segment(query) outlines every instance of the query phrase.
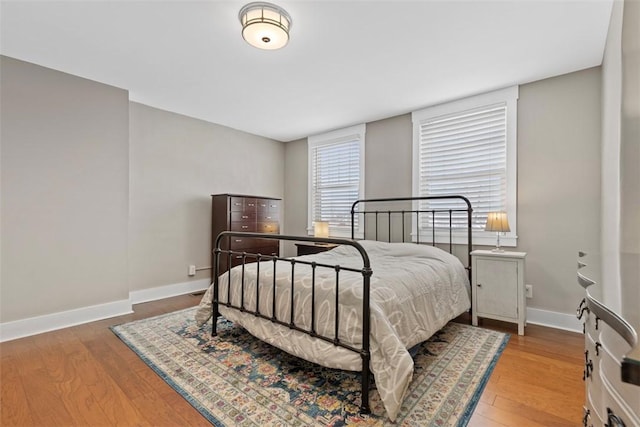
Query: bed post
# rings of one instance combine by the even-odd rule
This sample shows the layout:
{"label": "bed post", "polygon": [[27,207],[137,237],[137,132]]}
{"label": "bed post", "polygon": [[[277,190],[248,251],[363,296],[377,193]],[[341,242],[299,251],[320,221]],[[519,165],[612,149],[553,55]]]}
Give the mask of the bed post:
{"label": "bed post", "polygon": [[219,247],[219,237],[216,241],[216,246],[214,250],[213,280],[212,310],[212,336],[217,336],[217,327],[218,309],[218,305],[219,297],[218,299],[219,287],[219,261],[221,250]]}
{"label": "bed post", "polygon": [[369,366],[370,362],[370,281],[372,274],[372,270],[367,259],[364,267],[362,271],[363,277],[363,325],[362,350],[361,354],[362,360],[361,391],[362,398],[361,403],[361,413],[366,414],[370,414],[369,401],[370,376],[371,374]]}
{"label": "bed post", "polygon": [[355,233],[354,229],[355,225],[355,209],[356,205],[360,202],[360,200],[356,200],[352,205],[351,210],[351,239],[354,240],[355,240]]}

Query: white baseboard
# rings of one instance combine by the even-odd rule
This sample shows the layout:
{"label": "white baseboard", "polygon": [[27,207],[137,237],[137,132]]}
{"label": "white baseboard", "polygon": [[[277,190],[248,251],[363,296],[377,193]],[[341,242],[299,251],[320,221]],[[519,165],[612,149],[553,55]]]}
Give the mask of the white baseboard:
{"label": "white baseboard", "polygon": [[582,333],[582,322],[573,314],[568,314],[527,307],[526,319],[528,323],[569,331]]}
{"label": "white baseboard", "polygon": [[8,322],[0,323],[0,342],[7,341],[73,326],[81,324],[113,317],[133,313],[130,300],[121,300],[112,302],[96,305],[55,313]]}
{"label": "white baseboard", "polygon": [[154,301],[160,299],[206,290],[209,286],[211,282],[209,278],[163,286],[129,292],[131,304],[136,304],[145,302]]}
{"label": "white baseboard", "polygon": [[[130,292],[129,300],[123,300],[40,316],[10,322],[0,323],[0,342],[7,341],[108,318],[132,313],[132,304],[136,304],[206,290],[210,284],[210,279],[203,279]],[[527,312],[527,323],[544,326],[576,332],[582,332],[582,322],[577,319],[575,315],[537,309],[528,307]]]}
{"label": "white baseboard", "polygon": [[132,304],[136,304],[204,290],[210,285],[210,278],[187,282],[130,292],[128,300],[122,300],[55,313],[8,322],[0,323],[0,342],[8,341],[90,322],[132,313]]}

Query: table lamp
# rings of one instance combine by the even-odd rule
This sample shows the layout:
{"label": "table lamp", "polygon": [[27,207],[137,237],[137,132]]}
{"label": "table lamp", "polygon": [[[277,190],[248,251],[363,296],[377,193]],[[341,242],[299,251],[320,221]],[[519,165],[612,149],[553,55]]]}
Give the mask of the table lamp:
{"label": "table lamp", "polygon": [[487,214],[487,219],[485,227],[485,231],[492,231],[496,232],[497,237],[496,248],[492,249],[493,252],[505,252],[500,246],[500,233],[506,232],[510,232],[510,229],[506,212],[491,212]]}
{"label": "table lamp", "polygon": [[315,221],[314,224],[314,237],[326,238],[329,237],[329,223],[326,221]]}

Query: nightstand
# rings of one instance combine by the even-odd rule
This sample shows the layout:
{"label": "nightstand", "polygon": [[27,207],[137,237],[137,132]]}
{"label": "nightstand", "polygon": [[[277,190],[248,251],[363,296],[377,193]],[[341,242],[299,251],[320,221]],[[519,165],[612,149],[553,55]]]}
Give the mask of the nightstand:
{"label": "nightstand", "polygon": [[327,251],[336,247],[338,245],[330,244],[324,244],[302,243],[296,243],[297,249],[297,256],[309,255],[323,252]]}
{"label": "nightstand", "polygon": [[524,335],[524,329],[526,322],[526,311],[524,278],[526,252],[495,252],[488,250],[476,250],[471,252],[472,260],[472,322],[473,326],[478,326],[478,317],[489,318],[504,321],[518,323],[518,335]]}

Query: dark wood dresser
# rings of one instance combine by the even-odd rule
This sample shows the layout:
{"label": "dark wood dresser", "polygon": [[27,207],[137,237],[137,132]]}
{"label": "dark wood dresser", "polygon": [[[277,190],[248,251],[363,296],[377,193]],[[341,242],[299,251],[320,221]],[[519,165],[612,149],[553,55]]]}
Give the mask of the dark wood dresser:
{"label": "dark wood dresser", "polygon": [[[215,247],[215,239],[221,231],[235,231],[269,233],[280,233],[280,205],[281,199],[253,196],[230,194],[217,194],[212,196],[212,252]],[[236,251],[269,255],[279,255],[279,241],[237,237],[230,237],[221,242],[221,248]],[[220,274],[228,270],[228,256],[222,256],[220,262]],[[233,255],[230,266],[241,264],[242,255]],[[213,251],[212,253],[212,266],[213,264]]]}

